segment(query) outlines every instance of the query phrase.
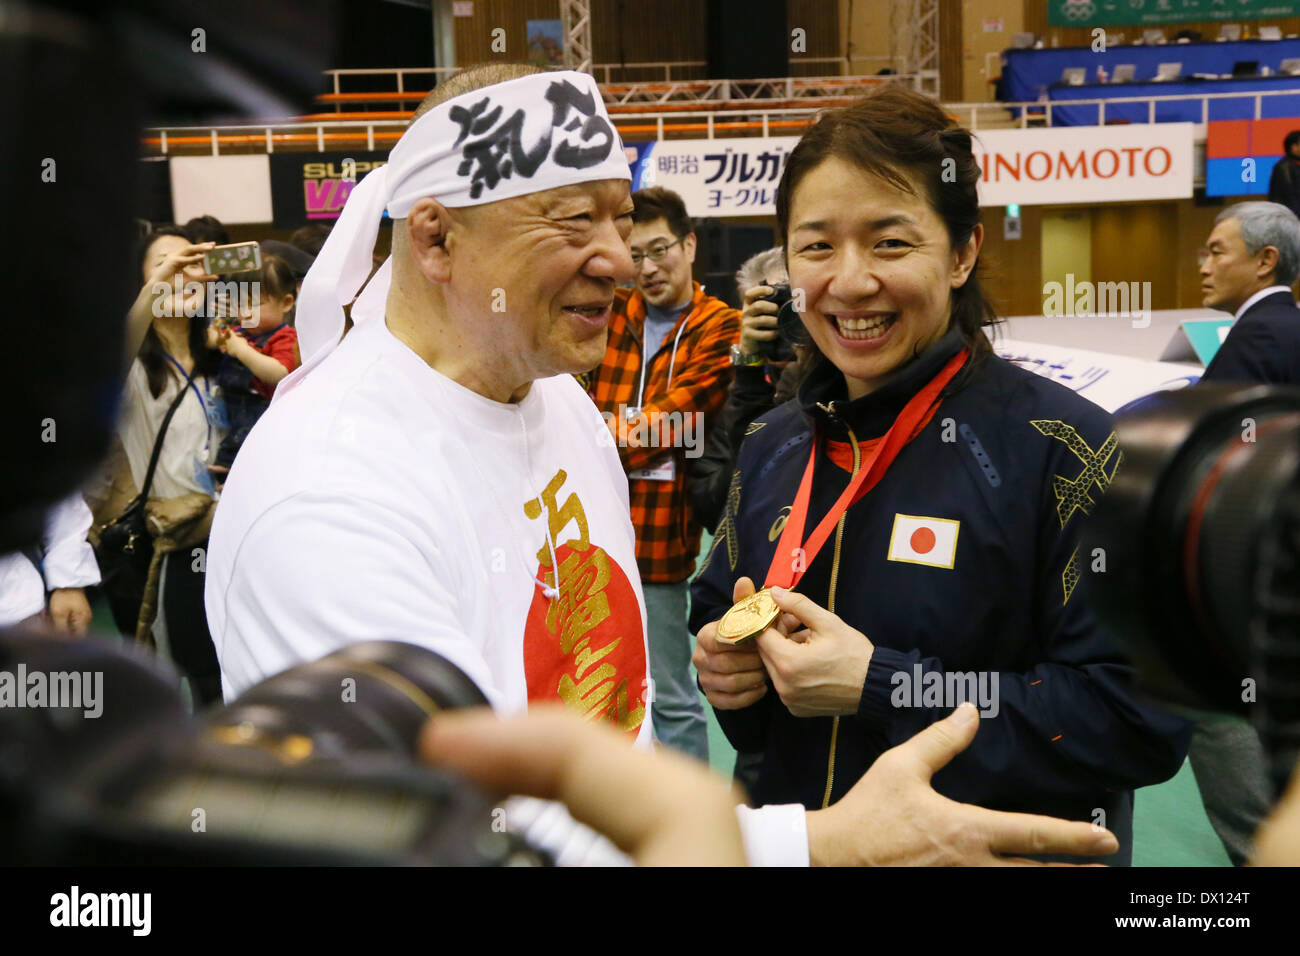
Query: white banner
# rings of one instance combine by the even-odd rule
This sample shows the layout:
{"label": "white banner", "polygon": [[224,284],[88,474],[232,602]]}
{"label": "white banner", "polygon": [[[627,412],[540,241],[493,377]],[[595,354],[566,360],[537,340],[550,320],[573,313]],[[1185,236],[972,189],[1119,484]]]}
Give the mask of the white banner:
{"label": "white banner", "polygon": [[210,214],[225,224],[268,223],[273,222],[269,157],[265,155],[174,157],[169,163],[174,221],[183,223],[194,217]]}
{"label": "white banner", "polygon": [[774,215],[776,190],[787,158],[800,137],[771,137],[767,138],[660,141],[653,144],[638,187],[660,186],[681,194],[691,217],[748,216]]}
{"label": "white banner", "polygon": [[1108,411],[1113,412],[1137,398],[1157,391],[1177,389],[1195,383],[1204,371],[1201,366],[1141,359],[1062,346],[993,337],[994,351],[1003,358],[1072,389]]}
{"label": "white banner", "polygon": [[975,131],[973,147],[983,172],[980,184],[981,206],[1027,205],[1173,199],[1193,196],[1193,123],[1158,123],[1114,126]]}

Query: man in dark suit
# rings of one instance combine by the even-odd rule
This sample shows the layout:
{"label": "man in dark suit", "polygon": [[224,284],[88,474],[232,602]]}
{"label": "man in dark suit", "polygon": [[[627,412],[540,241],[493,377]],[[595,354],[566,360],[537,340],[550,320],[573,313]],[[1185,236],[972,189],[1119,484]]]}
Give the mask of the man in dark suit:
{"label": "man in dark suit", "polygon": [[1250,381],[1279,384],[1300,384],[1300,313],[1290,289],[1300,274],[1300,220],[1287,207],[1271,202],[1244,202],[1226,208],[1219,214],[1202,254],[1200,269],[1204,306],[1235,313],[1235,324],[1203,375],[1202,381]]}

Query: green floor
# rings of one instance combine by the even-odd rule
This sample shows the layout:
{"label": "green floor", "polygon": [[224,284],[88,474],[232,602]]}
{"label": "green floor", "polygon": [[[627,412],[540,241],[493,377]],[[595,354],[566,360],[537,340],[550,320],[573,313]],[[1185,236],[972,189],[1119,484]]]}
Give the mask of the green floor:
{"label": "green floor", "polygon": [[[1133,866],[1230,866],[1230,860],[1208,821],[1202,805],[1198,788],[1190,765],[1185,761],[1179,772],[1168,782],[1138,790],[1135,799]],[[729,744],[717,723],[707,701],[704,705],[709,724],[710,765],[729,779],[735,760],[735,751]],[[707,554],[712,542],[706,534],[700,554]]]}

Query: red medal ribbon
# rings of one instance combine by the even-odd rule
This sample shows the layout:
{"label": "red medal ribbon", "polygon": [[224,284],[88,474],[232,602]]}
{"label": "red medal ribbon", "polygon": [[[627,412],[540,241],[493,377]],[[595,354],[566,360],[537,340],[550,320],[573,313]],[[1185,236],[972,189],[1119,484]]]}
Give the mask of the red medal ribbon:
{"label": "red medal ribbon", "polygon": [[817,452],[817,438],[814,434],[810,456],[764,583],[764,587],[778,586],[789,589],[795,586],[824,544],[843,513],[864,496],[878,483],[903,447],[914,437],[939,403],[939,394],[965,363],[969,352],[964,349],[949,361],[933,379],[906,404],[882,440],[878,442],[867,460],[863,462],[845,490],[814,531],[803,548],[803,570],[795,572],[793,559],[803,535],[811,495],[812,481]]}

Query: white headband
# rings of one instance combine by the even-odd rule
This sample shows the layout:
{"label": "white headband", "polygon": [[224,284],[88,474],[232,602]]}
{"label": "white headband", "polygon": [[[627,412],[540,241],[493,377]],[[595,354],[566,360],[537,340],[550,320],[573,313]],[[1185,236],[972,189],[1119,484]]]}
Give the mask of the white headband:
{"label": "white headband", "polygon": [[[450,98],[414,122],[391,151],[388,163],[367,174],[353,189],[340,216],[303,282],[296,322],[303,364],[316,365],[337,343],[344,329],[343,307],[353,299],[371,271],[376,237],[384,209],[394,219],[405,218],[416,201],[431,196],[448,208],[479,205],[572,184],[607,179],[632,179],[621,141],[609,117],[594,78],[586,73],[564,71],[533,74]],[[358,324],[384,314],[391,277],[391,257],[381,266],[352,307],[352,320]]]}

